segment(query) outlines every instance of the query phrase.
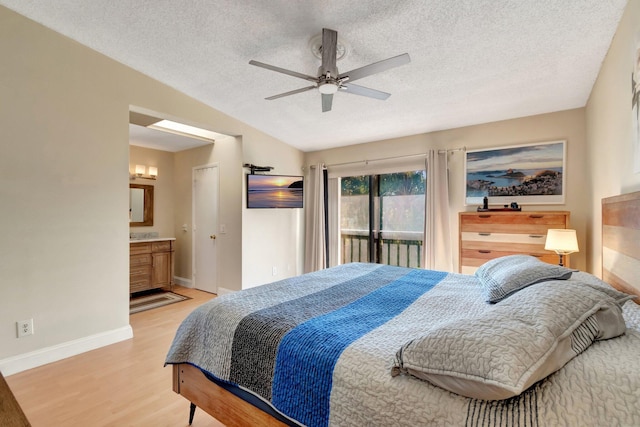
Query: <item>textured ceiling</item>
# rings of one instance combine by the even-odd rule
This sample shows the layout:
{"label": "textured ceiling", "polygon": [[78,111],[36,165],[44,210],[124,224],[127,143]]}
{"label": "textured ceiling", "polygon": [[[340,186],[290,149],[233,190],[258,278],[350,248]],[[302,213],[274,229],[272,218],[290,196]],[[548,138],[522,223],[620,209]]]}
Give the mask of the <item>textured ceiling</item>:
{"label": "textured ceiling", "polygon": [[[1,4],[199,100],[303,151],[315,150],[580,107],[584,106],[624,9],[627,0],[370,0],[361,1],[309,0],[143,0],[133,1],[79,0],[0,0]],[[345,93],[335,94],[332,111],[322,114],[320,94],[315,90],[267,102],[265,97],[310,85],[303,80],[249,65],[251,59],[315,76],[320,62],[309,50],[309,41],[325,27],[335,29],[349,52],[337,65],[342,72],[407,52],[412,63],[359,80],[357,84],[393,94],[386,102]]]}

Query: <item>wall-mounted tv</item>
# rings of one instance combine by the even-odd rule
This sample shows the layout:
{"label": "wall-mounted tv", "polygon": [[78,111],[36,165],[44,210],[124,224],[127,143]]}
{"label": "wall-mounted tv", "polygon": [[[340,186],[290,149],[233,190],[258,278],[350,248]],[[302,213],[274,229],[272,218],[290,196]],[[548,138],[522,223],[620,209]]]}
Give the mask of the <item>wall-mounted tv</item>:
{"label": "wall-mounted tv", "polygon": [[303,208],[303,176],[246,174],[247,178],[246,184],[247,190],[247,208]]}

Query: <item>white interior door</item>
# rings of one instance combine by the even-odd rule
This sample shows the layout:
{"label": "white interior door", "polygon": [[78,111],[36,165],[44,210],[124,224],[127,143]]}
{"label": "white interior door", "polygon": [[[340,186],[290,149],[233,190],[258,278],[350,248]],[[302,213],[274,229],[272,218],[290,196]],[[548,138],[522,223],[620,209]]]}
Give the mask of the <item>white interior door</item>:
{"label": "white interior door", "polygon": [[217,294],[218,290],[217,277],[217,242],[219,191],[219,173],[217,165],[210,165],[193,168],[193,280],[195,288]]}

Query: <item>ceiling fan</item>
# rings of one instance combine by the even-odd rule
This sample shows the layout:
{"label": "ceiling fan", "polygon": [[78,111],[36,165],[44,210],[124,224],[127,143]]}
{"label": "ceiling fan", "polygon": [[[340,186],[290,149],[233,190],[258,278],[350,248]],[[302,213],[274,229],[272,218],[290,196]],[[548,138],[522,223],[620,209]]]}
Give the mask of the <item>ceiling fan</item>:
{"label": "ceiling fan", "polygon": [[333,96],[336,92],[340,91],[382,100],[387,99],[391,94],[351,83],[359,79],[409,63],[411,57],[406,53],[361,67],[344,73],[339,73],[337,68],[336,61],[338,39],[336,31],[324,28],[322,32],[322,43],[321,48],[322,62],[315,77],[252,60],[249,64],[285,74],[312,82],[314,85],[267,97],[267,101],[316,89],[322,94],[322,112],[331,111]]}

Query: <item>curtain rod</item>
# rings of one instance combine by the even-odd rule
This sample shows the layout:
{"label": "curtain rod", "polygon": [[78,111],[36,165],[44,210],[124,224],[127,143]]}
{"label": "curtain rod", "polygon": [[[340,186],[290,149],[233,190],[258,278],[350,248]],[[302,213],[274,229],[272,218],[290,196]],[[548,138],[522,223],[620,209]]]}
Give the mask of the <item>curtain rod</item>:
{"label": "curtain rod", "polygon": [[466,146],[459,148],[448,149],[442,150],[438,150],[438,153],[441,154],[452,152],[459,152],[461,151],[466,152]]}
{"label": "curtain rod", "polygon": [[[332,164],[327,165],[323,163],[323,168],[342,166],[363,163],[368,164],[369,162],[373,162],[400,159],[418,157],[425,157],[428,155],[425,153],[421,153],[419,154],[415,154],[399,156],[395,156],[389,157],[355,161],[347,162]],[[462,147],[460,148],[449,149],[443,150],[438,150],[438,153],[441,154],[452,152],[466,151],[466,147]],[[311,165],[310,168],[315,168],[315,165]]]}

